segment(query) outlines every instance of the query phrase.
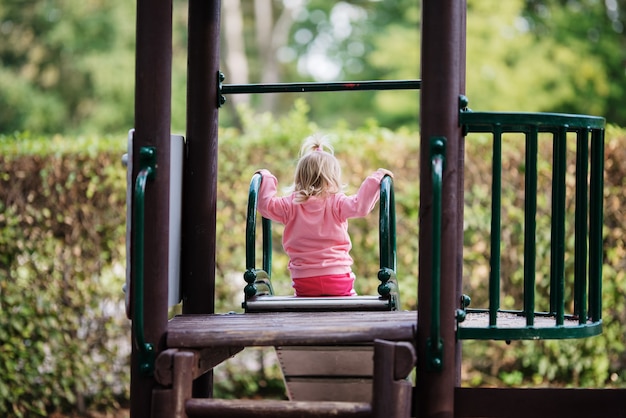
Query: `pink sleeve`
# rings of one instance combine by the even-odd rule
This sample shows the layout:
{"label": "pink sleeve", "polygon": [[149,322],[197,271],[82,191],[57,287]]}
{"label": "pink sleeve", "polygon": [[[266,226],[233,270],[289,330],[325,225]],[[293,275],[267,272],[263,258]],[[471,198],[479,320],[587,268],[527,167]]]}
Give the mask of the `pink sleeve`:
{"label": "pink sleeve", "polygon": [[262,177],[258,198],[258,204],[257,208],[260,214],[264,217],[284,224],[287,218],[289,206],[288,206],[285,198],[276,197],[277,191],[277,178],[267,170],[263,169],[258,171]]}
{"label": "pink sleeve", "polygon": [[380,196],[380,184],[385,174],[380,171],[376,171],[366,178],[361,185],[358,191],[355,195],[345,196],[339,203],[338,211],[340,218],[345,219],[351,218],[364,217],[372,211]]}

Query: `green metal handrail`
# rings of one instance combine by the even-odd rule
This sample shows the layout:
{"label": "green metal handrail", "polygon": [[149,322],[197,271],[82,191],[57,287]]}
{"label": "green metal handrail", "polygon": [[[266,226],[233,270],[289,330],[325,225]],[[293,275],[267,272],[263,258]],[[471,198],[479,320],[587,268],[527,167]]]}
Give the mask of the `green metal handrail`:
{"label": "green metal handrail", "polygon": [[134,306],[132,322],[135,345],[138,351],[138,361],[140,370],[143,374],[150,375],[154,372],[155,348],[154,344],[146,342],[144,331],[144,257],[145,191],[148,180],[153,180],[156,174],[156,149],[152,147],[141,147],[140,152],[140,169],[135,182],[135,189],[133,205],[133,230],[134,244],[133,261],[135,274],[132,284]]}
{"label": "green metal handrail", "polygon": [[[593,116],[546,113],[510,113],[461,111],[460,121],[465,133],[477,132],[491,133],[493,137],[491,247],[489,287],[489,328],[459,327],[459,338],[478,339],[579,338],[600,334],[601,328],[602,228],[603,207],[604,135],[605,119]],[[526,326],[522,328],[498,328],[497,320],[500,310],[500,257],[502,142],[502,133],[521,133],[525,135],[526,152],[525,159],[524,274],[523,310],[519,311],[507,311],[525,317]],[[550,312],[535,312],[535,296],[537,189],[537,161],[539,133],[550,133],[553,139],[553,158],[550,275]],[[565,314],[565,250],[567,143],[567,133],[576,133],[575,243],[574,248],[574,313]],[[535,318],[541,316],[555,317],[555,327],[547,328],[536,327]],[[565,320],[571,321],[578,320],[578,326],[566,325]],[[467,312],[486,312],[480,309],[468,309]],[[589,151],[589,137],[591,133],[591,158]]]}
{"label": "green metal handrail", "polygon": [[[258,195],[262,179],[261,174],[255,173],[250,182],[246,226],[246,270],[244,274],[245,285],[244,292],[246,300],[258,295],[270,295],[274,294],[271,282],[272,243],[271,236],[271,220],[262,217],[262,269],[256,269],[256,232]],[[378,273],[378,279],[382,282],[378,287],[378,292],[381,297],[389,300],[391,309],[397,309],[400,304],[396,273],[397,254],[396,245],[395,198],[393,188],[393,179],[387,175],[382,178],[380,189],[379,230],[379,247],[380,269]]]}
{"label": "green metal handrail", "polygon": [[441,272],[442,214],[443,171],[445,162],[446,138],[442,137],[433,137],[430,141],[430,153],[433,194],[433,210],[432,233],[433,240],[432,257],[431,310],[431,315],[430,336],[427,340],[427,364],[429,370],[441,370],[443,366],[443,341],[441,337],[440,321],[441,309]]}
{"label": "green metal handrail", "polygon": [[381,283],[378,287],[378,292],[380,296],[393,299],[393,306],[398,308],[399,304],[398,284],[397,286],[396,271],[397,265],[396,238],[395,200],[392,177],[385,175],[382,180],[380,185],[379,230],[379,249],[380,269],[378,273],[378,278]]}
{"label": "green metal handrail", "polygon": [[[271,220],[262,217],[262,270],[256,270],[256,225],[257,215],[258,195],[263,176],[259,173],[255,173],[252,178],[249,189],[249,195],[247,211],[246,234],[246,270],[244,274],[244,279],[247,283],[244,289],[245,298],[247,299],[260,293],[273,295],[273,290],[270,279],[271,277],[272,249],[271,232]],[[259,285],[263,287],[262,292],[260,292]]]}

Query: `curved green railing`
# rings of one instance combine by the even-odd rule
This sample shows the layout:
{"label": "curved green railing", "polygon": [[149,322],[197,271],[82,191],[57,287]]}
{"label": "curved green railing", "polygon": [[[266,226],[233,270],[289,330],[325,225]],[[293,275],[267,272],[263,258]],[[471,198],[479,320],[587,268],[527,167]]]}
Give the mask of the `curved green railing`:
{"label": "curved green railing", "polygon": [[247,283],[244,289],[245,299],[258,295],[274,295],[271,283],[272,244],[271,237],[271,220],[262,217],[262,269],[256,269],[256,235],[258,194],[262,179],[261,174],[255,172],[250,184],[246,223],[246,270],[244,274],[244,279]]}
{"label": "curved green railing", "polygon": [[147,375],[151,375],[154,369],[155,351],[154,344],[146,342],[144,331],[144,261],[145,192],[147,181],[154,179],[156,171],[156,149],[152,147],[141,147],[140,152],[140,167],[135,183],[133,206],[133,219],[134,247],[133,260],[135,275],[131,284],[132,288],[134,304],[132,322],[135,345],[138,351],[138,360],[140,371]]}
{"label": "curved green railing", "polygon": [[[493,139],[490,273],[489,282],[489,309],[467,309],[467,314],[478,313],[489,314],[488,326],[459,325],[458,337],[464,339],[547,339],[580,338],[599,334],[602,330],[601,305],[604,144],[605,118],[583,115],[540,113],[509,113],[461,111],[460,122],[465,133],[490,133]],[[525,135],[525,163],[523,309],[507,311],[500,309],[500,256],[502,149],[503,133],[519,133]],[[537,190],[538,184],[537,175],[538,141],[544,139],[544,132],[553,142],[551,197],[550,298],[549,312],[535,312],[536,269]],[[574,278],[568,282],[565,276],[565,249],[567,145],[568,133],[576,135],[574,241]],[[504,313],[525,318],[523,326],[501,326],[499,317]],[[573,285],[573,311],[565,312],[566,283]],[[538,326],[535,320],[541,317],[554,318],[554,326]]]}
{"label": "curved green railing", "polygon": [[[250,182],[246,224],[246,270],[244,274],[245,285],[244,292],[246,300],[255,296],[270,295],[274,294],[271,282],[272,243],[271,236],[271,220],[262,217],[262,269],[256,269],[256,234],[258,195],[262,177],[259,173],[255,173]],[[385,175],[381,182],[380,189],[379,230],[379,247],[380,267],[378,278],[381,282],[378,288],[378,292],[381,297],[390,301],[390,309],[396,309],[400,306],[396,272],[396,239],[395,200],[392,177]]]}
{"label": "curved green railing", "polygon": [[396,308],[399,306],[399,298],[396,274],[397,259],[396,244],[395,196],[393,186],[393,179],[387,175],[382,178],[380,187],[379,228],[379,251],[380,269],[378,273],[378,278],[381,283],[378,287],[378,291],[379,295],[386,298],[390,298],[394,301],[392,306]]}

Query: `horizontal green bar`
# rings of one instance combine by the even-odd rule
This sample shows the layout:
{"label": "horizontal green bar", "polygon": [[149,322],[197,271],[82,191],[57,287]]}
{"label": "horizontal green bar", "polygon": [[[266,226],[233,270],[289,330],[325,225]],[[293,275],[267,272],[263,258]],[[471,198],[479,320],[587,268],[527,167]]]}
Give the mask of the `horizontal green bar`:
{"label": "horizontal green bar", "polygon": [[560,126],[567,126],[568,131],[587,128],[592,129],[604,129],[605,123],[605,119],[601,117],[582,115],[551,113],[535,113],[480,112],[467,111],[465,112],[460,112],[460,124],[465,126],[468,132],[493,132],[496,126],[503,132],[526,132],[532,126],[536,126],[540,132],[554,131]]}
{"label": "horizontal green bar", "polygon": [[571,326],[557,326],[541,328],[532,327],[516,328],[489,328],[458,327],[458,339],[464,339],[487,340],[528,340],[551,339],[574,339],[590,337],[602,334],[602,320],[591,324]]}
{"label": "horizontal green bar", "polygon": [[287,93],[306,92],[354,91],[379,90],[417,90],[421,88],[421,80],[371,80],[367,81],[318,82],[282,83],[246,84],[225,84],[221,86],[221,94]]}

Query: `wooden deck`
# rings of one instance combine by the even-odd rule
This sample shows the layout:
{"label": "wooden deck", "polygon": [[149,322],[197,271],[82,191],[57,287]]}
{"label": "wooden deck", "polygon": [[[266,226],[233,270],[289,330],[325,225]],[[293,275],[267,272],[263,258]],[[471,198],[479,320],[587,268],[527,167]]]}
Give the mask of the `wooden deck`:
{"label": "wooden deck", "polygon": [[[526,327],[526,317],[518,314],[506,312],[498,312],[497,317],[497,328],[522,328]],[[471,327],[480,328],[489,328],[489,312],[472,312],[467,314],[466,320],[459,324],[463,328],[467,328]],[[534,317],[534,328],[552,328],[557,326],[555,316],[538,316],[540,315]],[[576,327],[580,325],[578,320],[576,320],[565,318],[563,327]]]}
{"label": "wooden deck", "polygon": [[357,343],[370,343],[377,339],[383,339],[391,341],[414,341],[417,324],[417,313],[413,311],[391,311],[389,312],[340,312],[300,313],[299,312],[227,314],[185,315],[175,317],[168,323],[167,346],[171,348],[194,348],[217,347],[318,345],[352,344]]}

